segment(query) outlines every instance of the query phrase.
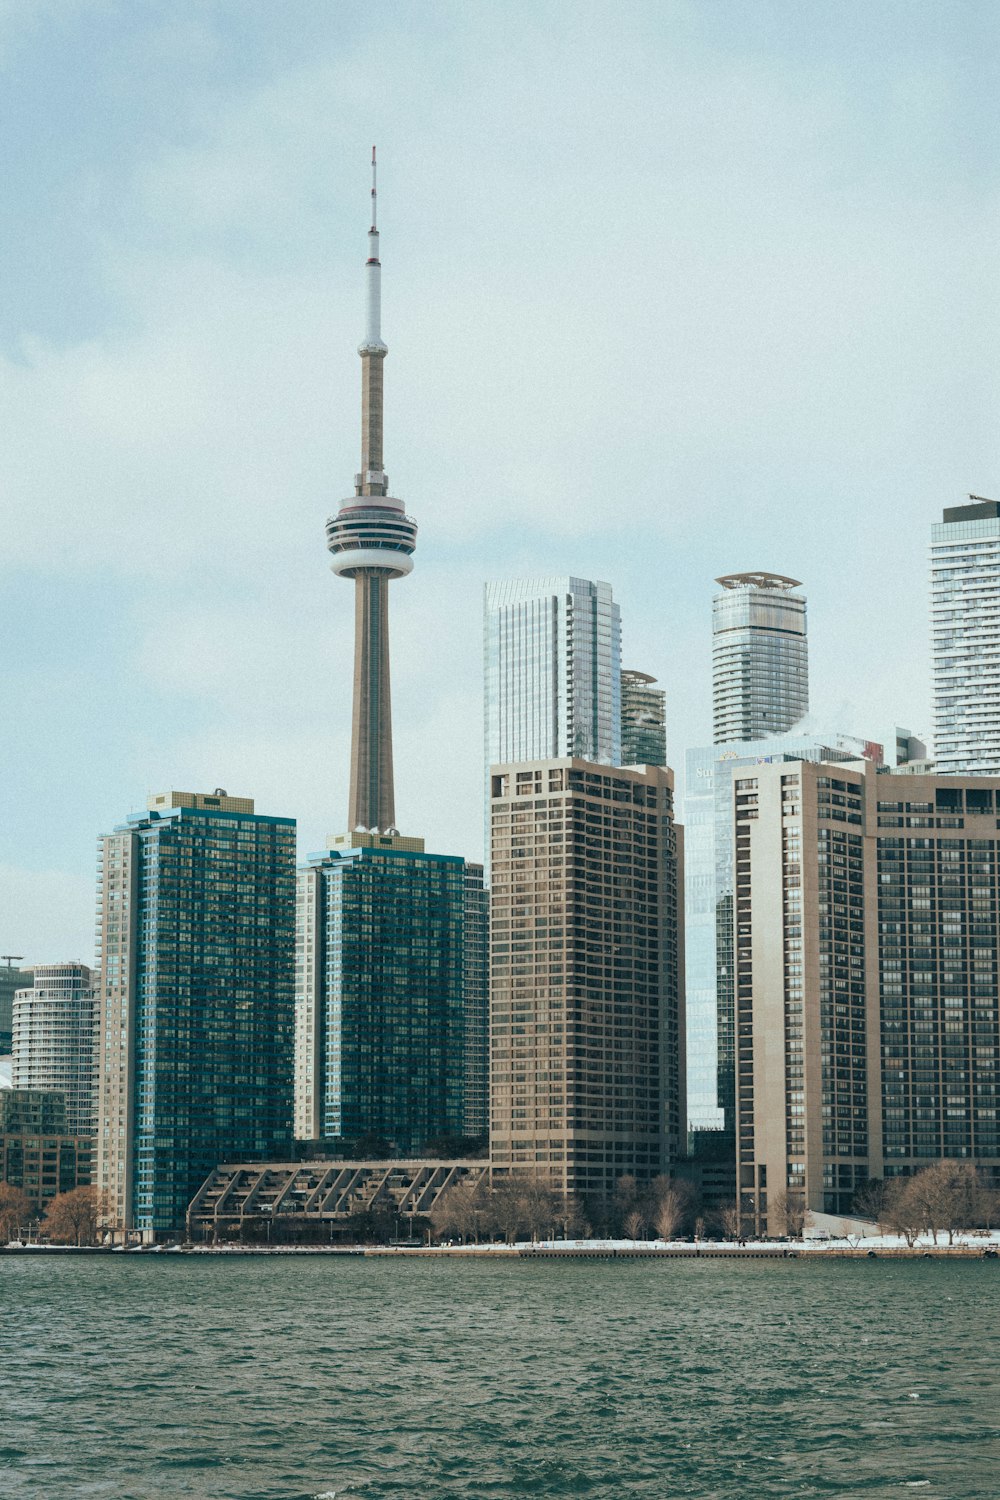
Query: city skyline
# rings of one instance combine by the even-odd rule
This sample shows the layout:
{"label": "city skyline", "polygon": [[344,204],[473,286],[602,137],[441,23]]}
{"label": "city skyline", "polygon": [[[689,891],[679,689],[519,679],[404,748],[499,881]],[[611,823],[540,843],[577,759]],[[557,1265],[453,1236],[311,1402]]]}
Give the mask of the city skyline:
{"label": "city skyline", "polygon": [[[394,349],[405,355],[390,396],[396,457],[414,513],[432,517],[419,589],[402,590],[394,622],[400,758],[415,769],[396,785],[400,827],[435,827],[438,848],[476,858],[482,829],[478,607],[485,578],[565,573],[610,580],[626,621],[623,657],[655,675],[669,697],[671,760],[710,739],[710,580],[734,568],[775,568],[809,580],[813,702],[837,724],[930,723],[927,538],[943,507],[997,487],[985,252],[959,228],[988,198],[997,169],[962,133],[978,84],[977,28],[846,10],[810,37],[741,15],[731,38],[715,18],[641,6],[622,30],[594,12],[560,50],[559,102],[540,86],[556,35],[544,16],[452,16],[433,39],[352,15],[348,35],[317,19],[295,36],[226,12],[201,24],[202,57],[179,98],[177,36],[168,21],[87,18],[96,74],[84,131],[42,153],[53,75],[69,74],[81,54],[75,11],[41,33],[12,15],[2,25],[21,152],[13,185],[2,391],[12,445],[0,468],[10,513],[3,544],[16,731],[9,734],[0,892],[10,947],[34,963],[90,959],[93,836],[158,785],[228,785],[299,817],[304,851],[318,846],[346,799],[346,673],[351,620],[334,620],[328,573],[315,545],[356,445],[347,421],[330,435],[329,412],[355,410],[357,170],[377,138],[392,203]],[[157,41],[164,75],[131,110],[127,151],[107,102],[132,49]],[[448,734],[457,768],[446,794],[420,808],[421,767]],[[64,741],[19,732],[75,700],[74,781],[66,781]],[[637,114],[593,61],[599,53],[655,83]],[[386,86],[375,120],[347,102],[379,45]],[[735,92],[754,129],[704,117],[703,98],[719,86]],[[640,328],[650,409],[639,427],[626,380]],[[413,104],[447,58],[462,64],[448,98]],[[526,67],[516,100],[484,56]],[[872,680],[860,683],[853,662],[875,640]],[[248,34],[261,43],[252,62],[226,48]],[[484,89],[494,111],[489,133],[475,123]]]}

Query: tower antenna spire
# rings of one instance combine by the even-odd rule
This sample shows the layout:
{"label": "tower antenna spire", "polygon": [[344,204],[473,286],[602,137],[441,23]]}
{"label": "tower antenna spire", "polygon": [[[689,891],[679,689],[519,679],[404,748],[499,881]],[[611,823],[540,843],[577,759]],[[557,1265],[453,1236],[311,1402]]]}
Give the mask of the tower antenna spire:
{"label": "tower antenna spire", "polygon": [[376,148],[373,144],[372,151],[372,177],[371,200],[371,226],[373,230],[377,228],[377,193],[376,170]]}

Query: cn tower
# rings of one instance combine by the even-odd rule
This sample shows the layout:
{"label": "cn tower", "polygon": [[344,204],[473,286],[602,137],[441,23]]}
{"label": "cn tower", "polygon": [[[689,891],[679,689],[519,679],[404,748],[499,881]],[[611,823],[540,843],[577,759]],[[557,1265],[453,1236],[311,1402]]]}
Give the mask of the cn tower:
{"label": "cn tower", "polygon": [[412,571],[417,529],[415,521],[406,515],[401,501],[388,495],[388,477],[383,466],[383,368],[388,349],[381,339],[379,234],[377,224],[376,157],[372,148],[371,222],[366,269],[366,335],[359,348],[362,364],[362,439],[361,470],[355,477],[355,492],[326,524],[327,546],[333,556],[332,571],[355,582],[355,642],[351,760],[348,831],[395,832],[389,653],[388,583]]}

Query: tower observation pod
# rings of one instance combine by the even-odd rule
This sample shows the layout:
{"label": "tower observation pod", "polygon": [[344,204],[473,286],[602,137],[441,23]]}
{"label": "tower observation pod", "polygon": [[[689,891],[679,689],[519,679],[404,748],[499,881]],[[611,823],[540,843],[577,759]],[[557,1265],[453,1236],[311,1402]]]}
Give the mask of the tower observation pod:
{"label": "tower observation pod", "polygon": [[379,234],[377,226],[376,158],[372,149],[371,221],[366,268],[366,333],[358,351],[362,362],[362,439],[361,470],[355,477],[355,492],[327,522],[326,533],[333,572],[355,582],[355,642],[348,830],[387,832],[395,827],[389,657],[388,583],[411,572],[418,528],[399,500],[388,494],[388,477],[383,466],[383,374],[387,348],[381,339]]}

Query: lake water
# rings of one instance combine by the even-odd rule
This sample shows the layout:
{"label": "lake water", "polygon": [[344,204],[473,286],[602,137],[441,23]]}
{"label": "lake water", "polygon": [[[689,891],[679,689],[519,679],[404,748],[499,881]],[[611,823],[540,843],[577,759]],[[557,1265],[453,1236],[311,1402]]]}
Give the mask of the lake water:
{"label": "lake water", "polygon": [[0,1258],[0,1497],[134,1500],[307,1500],[568,1497],[620,1500],[752,1500],[773,1496],[996,1500],[1000,1492],[1000,1263],[931,1261],[515,1263],[297,1258]]}

